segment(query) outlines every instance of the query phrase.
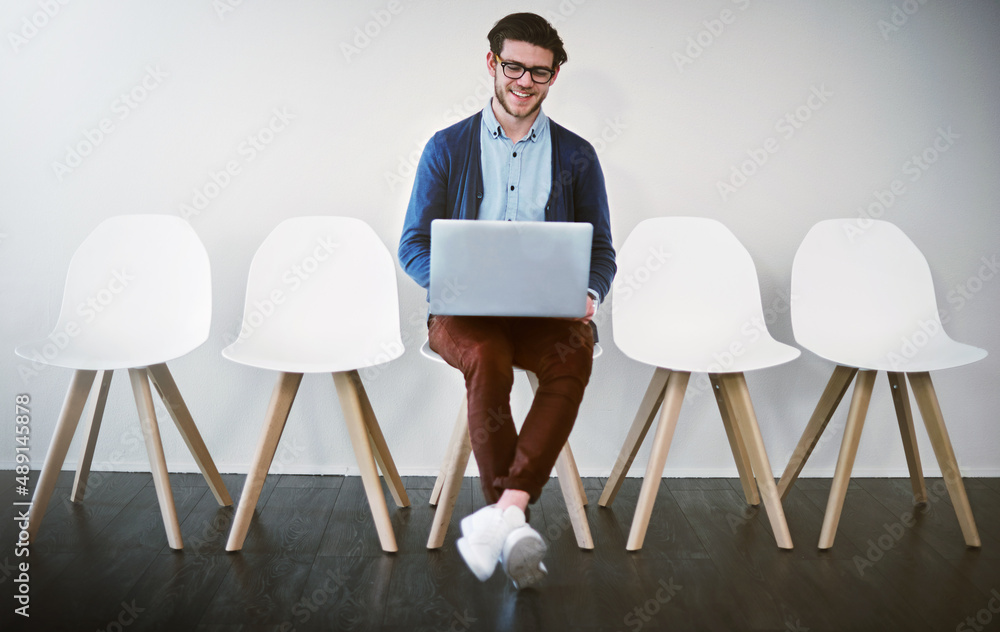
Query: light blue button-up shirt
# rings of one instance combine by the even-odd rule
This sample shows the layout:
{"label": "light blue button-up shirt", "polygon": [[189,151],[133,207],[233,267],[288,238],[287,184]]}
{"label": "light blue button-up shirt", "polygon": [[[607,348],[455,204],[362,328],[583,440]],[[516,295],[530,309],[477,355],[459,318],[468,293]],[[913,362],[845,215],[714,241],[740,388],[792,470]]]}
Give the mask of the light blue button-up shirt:
{"label": "light blue button-up shirt", "polygon": [[483,199],[479,209],[478,220],[544,221],[546,205],[551,191],[552,167],[552,149],[548,117],[540,110],[531,128],[524,138],[514,144],[504,131],[493,113],[491,100],[483,110],[481,140],[481,161],[483,177]]}
{"label": "light blue button-up shirt", "polygon": [[[483,199],[479,209],[478,220],[545,221],[547,205],[551,190],[552,178],[552,147],[548,118],[541,108],[528,134],[514,145],[496,118],[490,101],[483,110],[481,137],[481,162],[483,177]],[[587,289],[595,303],[595,308],[599,305],[600,297],[596,290]]]}

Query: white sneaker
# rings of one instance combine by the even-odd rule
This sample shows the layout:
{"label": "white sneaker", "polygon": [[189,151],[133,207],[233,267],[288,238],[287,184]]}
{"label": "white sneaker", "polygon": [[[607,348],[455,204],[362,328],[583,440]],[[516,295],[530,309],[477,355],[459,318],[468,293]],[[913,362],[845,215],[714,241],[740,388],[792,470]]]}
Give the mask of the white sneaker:
{"label": "white sneaker", "polygon": [[461,529],[463,537],[458,539],[457,544],[459,552],[470,569],[480,581],[485,581],[492,575],[499,560],[508,535],[516,529],[525,525],[524,514],[517,506],[509,506],[503,512],[495,505],[489,505],[461,520]]}
{"label": "white sneaker", "polygon": [[547,545],[537,531],[526,524],[512,531],[508,536],[504,544],[501,554],[501,561],[504,571],[513,582],[515,588],[520,589],[526,588],[536,583],[545,577],[547,573],[547,569],[541,561],[547,550]]}

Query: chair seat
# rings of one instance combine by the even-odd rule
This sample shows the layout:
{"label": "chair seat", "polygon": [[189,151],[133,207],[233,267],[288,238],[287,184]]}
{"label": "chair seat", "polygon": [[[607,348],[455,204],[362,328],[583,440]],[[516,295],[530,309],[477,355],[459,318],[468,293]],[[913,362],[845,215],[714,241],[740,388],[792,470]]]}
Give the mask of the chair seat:
{"label": "chair seat", "polygon": [[58,320],[46,338],[19,345],[14,353],[33,362],[80,370],[111,370],[150,366],[174,360],[197,348],[208,338],[211,318],[211,273],[207,251],[194,230],[184,219],[167,215],[120,215],[103,220],[76,249],[69,265]]}
{"label": "chair seat", "polygon": [[161,341],[151,345],[149,339],[125,341],[121,339],[102,340],[85,338],[81,335],[80,339],[73,339],[61,349],[49,338],[43,339],[22,344],[15,349],[16,355],[31,361],[59,367],[81,370],[115,370],[142,367],[169,362],[185,355],[199,346],[179,345],[173,349],[165,348]]}
{"label": "chair seat", "polygon": [[291,373],[325,373],[358,370],[388,362],[402,355],[404,348],[399,339],[386,341],[376,345],[369,340],[349,339],[330,340],[302,339],[291,337],[270,337],[263,335],[252,335],[234,343],[222,350],[223,357],[238,363],[259,368]]}
{"label": "chair seat", "polygon": [[369,225],[357,218],[330,216],[307,216],[287,219],[274,228],[257,249],[249,269],[243,319],[239,339],[222,351],[223,356],[237,363],[287,373],[347,372],[382,364],[399,357],[404,351],[399,328],[399,313],[394,263],[384,244]]}
{"label": "chair seat", "polygon": [[776,366],[795,359],[802,353],[796,348],[777,341],[765,333],[752,342],[745,342],[753,337],[735,336],[713,341],[709,344],[692,336],[678,335],[646,338],[642,344],[622,345],[628,348],[626,355],[632,359],[653,366],[688,372],[727,373],[737,373]]}
{"label": "chair seat", "polygon": [[929,334],[918,327],[907,335],[902,333],[897,337],[883,337],[878,340],[865,340],[860,336],[824,340],[821,345],[812,341],[808,344],[800,340],[804,347],[821,357],[841,365],[865,369],[907,373],[912,372],[927,372],[966,365],[987,357],[987,350],[955,341],[940,329]]}
{"label": "chair seat", "polygon": [[876,219],[859,234],[856,219],[832,219],[818,222],[807,234],[795,255],[791,281],[791,320],[796,343],[817,355],[843,366],[903,373],[927,372],[970,364],[986,357],[986,350],[954,341],[946,333],[941,322],[931,270],[925,257],[915,243],[894,224]]}
{"label": "chair seat", "polygon": [[694,217],[660,217],[643,220],[629,235],[618,254],[618,273],[615,280],[613,333],[616,346],[629,358],[654,366],[683,372],[738,373],[775,366],[798,358],[800,350],[774,340],[767,329],[756,270],[750,254],[729,229],[716,220]]}

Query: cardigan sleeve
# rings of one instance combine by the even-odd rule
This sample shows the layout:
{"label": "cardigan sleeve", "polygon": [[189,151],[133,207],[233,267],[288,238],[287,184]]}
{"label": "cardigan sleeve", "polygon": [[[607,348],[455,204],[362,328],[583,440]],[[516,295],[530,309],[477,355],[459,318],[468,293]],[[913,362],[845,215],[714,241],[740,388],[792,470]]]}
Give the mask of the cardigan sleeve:
{"label": "cardigan sleeve", "polygon": [[589,287],[598,292],[600,301],[604,300],[610,291],[612,281],[617,270],[615,259],[616,254],[612,242],[608,200],[603,173],[595,150],[592,145],[584,141],[584,145],[576,151],[571,159],[573,174],[573,203],[575,220],[590,222],[594,226],[591,255],[591,265]]}
{"label": "cardigan sleeve", "polygon": [[427,142],[417,167],[414,183],[407,209],[397,255],[403,270],[422,287],[427,288],[429,284],[430,250],[430,227],[432,220],[446,217],[446,212],[448,187],[444,157],[438,133]]}

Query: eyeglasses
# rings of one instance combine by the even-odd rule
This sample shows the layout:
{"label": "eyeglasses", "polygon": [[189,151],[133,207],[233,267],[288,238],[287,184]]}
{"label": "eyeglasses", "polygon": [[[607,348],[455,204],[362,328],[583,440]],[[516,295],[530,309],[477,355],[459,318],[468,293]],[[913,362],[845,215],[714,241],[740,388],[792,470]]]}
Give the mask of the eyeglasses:
{"label": "eyeglasses", "polygon": [[543,67],[539,67],[527,68],[522,64],[516,62],[504,61],[498,55],[494,55],[499,62],[505,76],[510,79],[520,79],[526,72],[530,72],[533,83],[545,84],[551,81],[554,76],[555,71],[549,68]]}

